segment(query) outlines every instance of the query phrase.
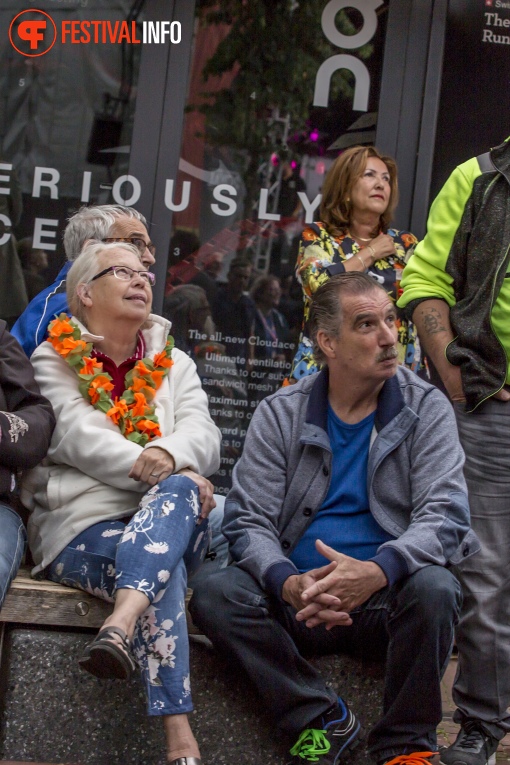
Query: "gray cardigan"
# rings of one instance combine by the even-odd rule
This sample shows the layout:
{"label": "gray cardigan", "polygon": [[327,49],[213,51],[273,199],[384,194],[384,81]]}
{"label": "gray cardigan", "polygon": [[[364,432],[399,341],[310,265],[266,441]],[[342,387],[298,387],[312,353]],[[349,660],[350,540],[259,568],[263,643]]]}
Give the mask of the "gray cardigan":
{"label": "gray cardigan", "polygon": [[[401,366],[396,375],[385,383],[379,396],[368,464],[368,490],[370,509],[379,524],[396,538],[380,546],[373,560],[382,568],[391,584],[425,566],[457,564],[480,549],[479,541],[471,530],[466,486],[463,474],[464,454],[459,443],[453,410],[443,393]],[[264,589],[279,597],[286,577],[299,572],[288,558],[319,509],[329,489],[332,455],[327,429],[328,371],[324,370],[276,392],[261,402],[254,414],[247,436],[242,456],[234,471],[233,486],[226,500],[223,530],[229,541],[232,559],[256,578]]]}

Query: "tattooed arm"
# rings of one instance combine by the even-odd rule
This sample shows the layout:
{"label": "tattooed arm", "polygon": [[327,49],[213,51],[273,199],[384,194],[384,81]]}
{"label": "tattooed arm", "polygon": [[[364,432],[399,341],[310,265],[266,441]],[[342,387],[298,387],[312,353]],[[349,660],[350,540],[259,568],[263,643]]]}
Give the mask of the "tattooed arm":
{"label": "tattooed arm", "polygon": [[[447,346],[454,338],[449,316],[450,309],[447,303],[440,299],[431,299],[420,302],[413,313],[413,320],[417,328],[421,343],[426,353],[432,361],[438,372],[443,382],[452,402],[466,402],[462,386],[460,367],[450,364],[446,357],[445,352]],[[510,401],[510,391],[503,389],[493,397],[505,402]]]}
{"label": "tattooed arm", "polygon": [[465,398],[462,386],[460,367],[450,364],[446,357],[445,352],[446,347],[455,338],[450,323],[450,306],[442,299],[431,299],[420,302],[413,313],[413,321],[416,325],[420,340],[425,352],[429,356],[437,370],[453,402],[464,402]]}

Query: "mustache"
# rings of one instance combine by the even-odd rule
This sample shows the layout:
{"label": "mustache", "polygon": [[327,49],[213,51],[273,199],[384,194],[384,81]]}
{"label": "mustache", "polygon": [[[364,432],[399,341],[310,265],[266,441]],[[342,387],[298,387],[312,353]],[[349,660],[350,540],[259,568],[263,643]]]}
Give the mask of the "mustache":
{"label": "mustache", "polygon": [[383,361],[397,358],[398,352],[396,348],[393,346],[386,349],[380,353],[376,359],[377,362],[381,362]]}

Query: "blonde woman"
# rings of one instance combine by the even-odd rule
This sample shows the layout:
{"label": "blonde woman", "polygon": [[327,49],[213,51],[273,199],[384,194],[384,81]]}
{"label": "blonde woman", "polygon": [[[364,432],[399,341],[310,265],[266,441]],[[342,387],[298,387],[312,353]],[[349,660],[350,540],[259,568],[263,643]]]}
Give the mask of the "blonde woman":
{"label": "blonde woman", "polygon": [[149,715],[162,716],[167,739],[167,761],[173,765],[196,765],[201,762],[199,748],[188,724],[187,713],[193,709],[190,687],[188,645],[185,614],[186,570],[184,557],[193,537],[191,554],[204,550],[208,514],[214,505],[211,483],[205,478],[219,467],[220,433],[209,416],[207,401],[194,365],[187,355],[173,347],[169,321],[150,314],[154,277],[142,263],[138,252],[132,245],[89,243],[68,272],[67,300],[74,317],[59,316],[49,327],[49,340],[37,348],[31,358],[40,387],[54,407],[57,423],[46,462],[27,475],[23,496],[31,511],[28,533],[35,564],[34,573],[108,599],[116,598],[113,612],[79,660],[82,668],[99,677],[127,678],[138,662],[147,692]]}

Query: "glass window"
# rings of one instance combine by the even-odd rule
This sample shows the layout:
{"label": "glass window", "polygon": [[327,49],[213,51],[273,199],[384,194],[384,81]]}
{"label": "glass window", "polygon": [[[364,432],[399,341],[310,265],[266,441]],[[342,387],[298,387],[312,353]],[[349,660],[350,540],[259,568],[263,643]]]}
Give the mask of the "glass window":
{"label": "glass window", "polygon": [[165,204],[174,211],[164,314],[172,320],[176,344],[194,357],[210,402],[211,413],[223,434],[222,466],[214,479],[217,492],[226,493],[231,484],[231,471],[242,451],[245,433],[258,402],[279,388],[288,374],[298,341],[303,315],[301,288],[293,275],[303,226],[317,218],[323,176],[338,153],[351,145],[374,142],[388,4],[362,0],[272,0],[223,0],[201,0],[196,7],[196,26],[178,178],[167,183]]}
{"label": "glass window", "polygon": [[494,86],[495,78],[504,83],[509,72],[509,50],[510,4],[504,0],[486,0],[476,4],[468,0],[450,0],[445,35],[446,43],[441,81],[441,91],[430,195],[431,202],[456,166],[502,143],[508,136],[508,101],[501,97],[501,89]]}
{"label": "glass window", "polygon": [[[129,33],[141,36],[140,24],[144,16],[140,9],[143,4],[127,0],[42,0],[37,7],[55,22],[58,33],[55,45],[44,55],[25,56],[14,49],[5,34],[0,44],[0,275],[0,317],[11,323],[26,307],[28,300],[53,281],[65,260],[62,244],[62,234],[67,218],[83,204],[122,202],[131,191],[129,184],[122,184],[122,176],[127,174],[141,46],[120,41],[121,24],[127,21]],[[4,1],[0,10],[0,28],[7,30],[21,10],[21,3]],[[99,45],[72,43],[71,35],[77,40],[84,34],[82,22],[88,22],[87,33],[99,35]],[[42,32],[44,43],[51,43],[54,27],[49,22]],[[22,20],[40,20],[41,14],[23,14]],[[66,44],[61,43],[66,29]],[[31,52],[28,42],[24,52]]]}

